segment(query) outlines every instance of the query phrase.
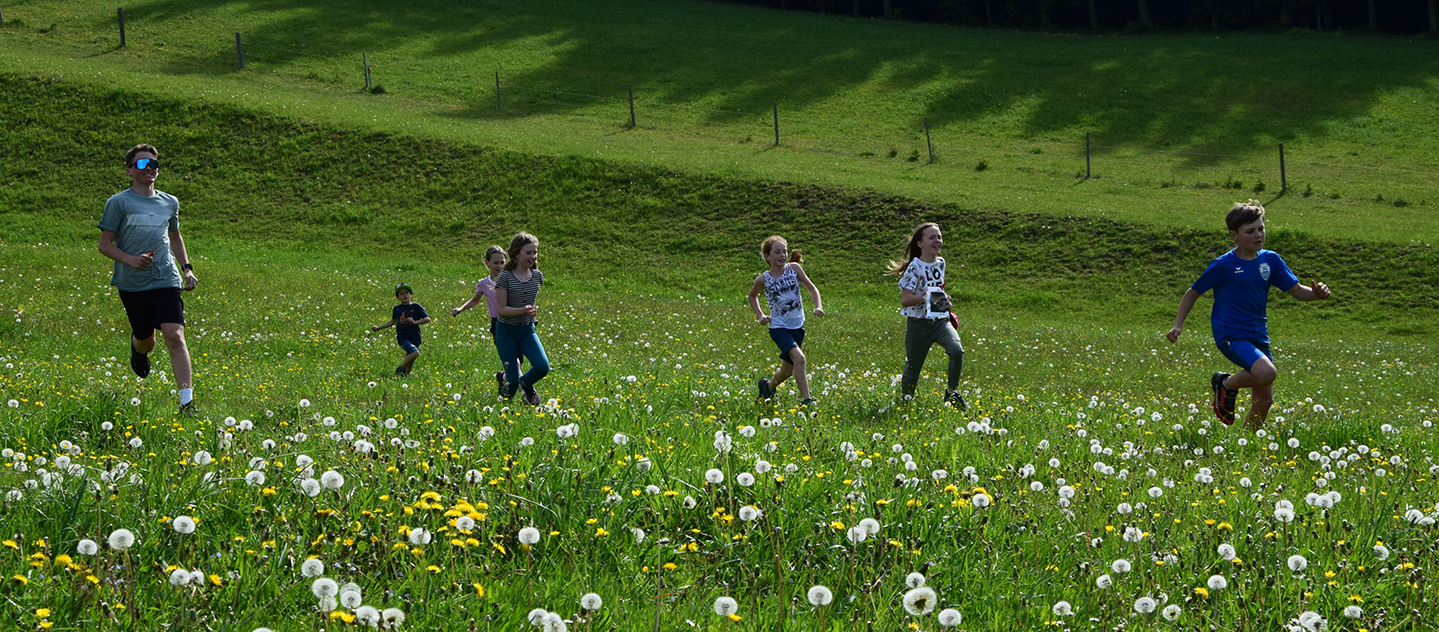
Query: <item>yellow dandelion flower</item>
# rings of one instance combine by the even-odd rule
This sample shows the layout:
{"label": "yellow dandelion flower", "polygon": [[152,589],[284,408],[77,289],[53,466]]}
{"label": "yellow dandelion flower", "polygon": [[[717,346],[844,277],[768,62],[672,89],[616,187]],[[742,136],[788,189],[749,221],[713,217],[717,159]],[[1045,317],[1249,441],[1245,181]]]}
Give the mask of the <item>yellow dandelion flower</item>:
{"label": "yellow dandelion flower", "polygon": [[485,590],[481,583],[473,583],[472,586],[475,589],[477,598],[483,598],[485,595]]}

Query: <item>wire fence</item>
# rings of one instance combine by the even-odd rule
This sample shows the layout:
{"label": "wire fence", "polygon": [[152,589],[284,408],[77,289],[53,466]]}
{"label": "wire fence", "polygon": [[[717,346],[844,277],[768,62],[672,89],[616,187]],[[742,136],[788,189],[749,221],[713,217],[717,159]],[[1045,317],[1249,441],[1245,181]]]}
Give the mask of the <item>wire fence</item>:
{"label": "wire fence", "polygon": [[[1382,203],[1400,207],[1427,206],[1435,193],[1428,180],[1439,164],[1405,168],[1336,162],[1332,156],[1311,158],[1286,151],[1282,144],[1266,147],[1240,147],[1238,152],[1178,150],[1091,143],[1089,138],[1022,138],[990,136],[916,118],[884,122],[809,106],[792,113],[779,101],[739,108],[656,97],[618,86],[604,94],[557,85],[526,85],[500,72],[460,68],[437,74],[434,61],[317,51],[304,43],[271,40],[249,41],[235,32],[233,46],[178,45],[169,50],[215,70],[227,68],[341,89],[385,92],[459,108],[457,116],[475,118],[526,118],[563,122],[570,133],[578,126],[602,135],[634,129],[650,133],[647,141],[671,147],[692,143],[738,146],[761,150],[776,147],[810,157],[843,159],[843,169],[862,172],[922,167],[949,179],[997,168],[1055,180],[1107,179],[1132,186],[1222,189],[1269,195],[1291,192],[1346,203]],[[123,42],[124,13],[118,12]]]}

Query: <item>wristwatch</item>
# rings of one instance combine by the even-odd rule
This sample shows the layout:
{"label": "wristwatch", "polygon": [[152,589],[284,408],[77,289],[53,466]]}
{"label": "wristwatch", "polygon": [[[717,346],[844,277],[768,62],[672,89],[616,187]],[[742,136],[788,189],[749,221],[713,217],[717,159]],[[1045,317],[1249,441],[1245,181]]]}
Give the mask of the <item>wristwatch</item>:
{"label": "wristwatch", "polygon": [[193,271],[194,267],[191,263],[186,263],[181,266],[182,270],[189,271]]}

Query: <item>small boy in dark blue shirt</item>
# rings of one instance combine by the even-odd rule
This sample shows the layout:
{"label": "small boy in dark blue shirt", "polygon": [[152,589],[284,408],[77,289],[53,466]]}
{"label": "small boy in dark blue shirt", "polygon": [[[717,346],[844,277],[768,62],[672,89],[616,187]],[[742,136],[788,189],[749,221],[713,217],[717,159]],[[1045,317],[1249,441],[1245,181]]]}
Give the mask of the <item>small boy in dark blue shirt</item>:
{"label": "small boy in dark blue shirt", "polygon": [[408,284],[401,283],[395,287],[396,298],[401,302],[392,309],[392,319],[381,325],[371,326],[371,332],[376,331],[396,325],[397,343],[407,354],[400,365],[395,369],[395,374],[402,377],[410,374],[413,364],[418,357],[421,340],[420,325],[430,323],[430,317],[421,305],[412,302],[413,290]]}
{"label": "small boy in dark blue shirt", "polygon": [[1262,427],[1273,401],[1272,385],[1277,375],[1267,333],[1267,298],[1270,285],[1302,301],[1323,300],[1331,295],[1326,284],[1311,280],[1311,286],[1302,285],[1277,253],[1265,249],[1264,209],[1255,199],[1245,203],[1235,203],[1225,219],[1235,248],[1212,261],[1204,272],[1182,297],[1174,326],[1165,336],[1174,343],[1180,335],[1184,321],[1200,295],[1212,289],[1215,295],[1211,319],[1214,340],[1221,353],[1244,371],[1231,375],[1220,371],[1211,376],[1212,408],[1219,420],[1228,426],[1234,423],[1238,388],[1252,388],[1252,404],[1245,423],[1251,431]]}

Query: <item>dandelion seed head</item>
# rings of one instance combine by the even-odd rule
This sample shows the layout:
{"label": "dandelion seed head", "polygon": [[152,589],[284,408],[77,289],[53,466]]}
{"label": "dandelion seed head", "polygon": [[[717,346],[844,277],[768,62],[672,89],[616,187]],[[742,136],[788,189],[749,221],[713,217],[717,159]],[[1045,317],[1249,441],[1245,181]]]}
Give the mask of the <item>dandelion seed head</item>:
{"label": "dandelion seed head", "polygon": [[1298,554],[1290,556],[1286,561],[1286,564],[1291,571],[1296,572],[1301,572],[1307,568],[1308,562],[1306,558]]}
{"label": "dandelion seed head", "polygon": [[938,598],[936,592],[928,586],[920,586],[907,591],[903,598],[903,606],[906,612],[913,616],[921,616],[929,614],[935,607]]}
{"label": "dandelion seed head", "polygon": [[603,606],[603,600],[597,593],[587,593],[581,597],[580,604],[582,609],[588,611],[597,611]]}
{"label": "dandelion seed head", "polygon": [[728,616],[737,613],[738,607],[736,600],[727,596],[721,596],[716,599],[713,604],[713,610],[719,616]]}
{"label": "dandelion seed head", "polygon": [[962,621],[962,615],[957,609],[944,609],[939,614],[937,618],[939,624],[943,627],[956,627],[960,625]]}
{"label": "dandelion seed head", "polygon": [[332,598],[338,594],[339,585],[335,580],[324,577],[319,577],[311,585],[311,590],[315,597],[322,599],[327,597]]}
{"label": "dandelion seed head", "polygon": [[325,564],[319,558],[311,558],[304,561],[301,566],[301,573],[303,577],[310,578],[319,577],[323,575],[325,571]]}
{"label": "dandelion seed head", "polygon": [[536,528],[530,527],[525,527],[520,530],[518,536],[519,542],[526,545],[535,545],[540,539],[540,533]]}
{"label": "dandelion seed head", "polygon": [[832,591],[828,588],[822,585],[816,585],[807,590],[807,598],[810,604],[817,607],[829,605],[833,599]]}
{"label": "dandelion seed head", "polygon": [[135,542],[135,536],[130,530],[121,528],[114,531],[108,536],[108,544],[113,550],[120,551],[124,551],[131,547]]}

